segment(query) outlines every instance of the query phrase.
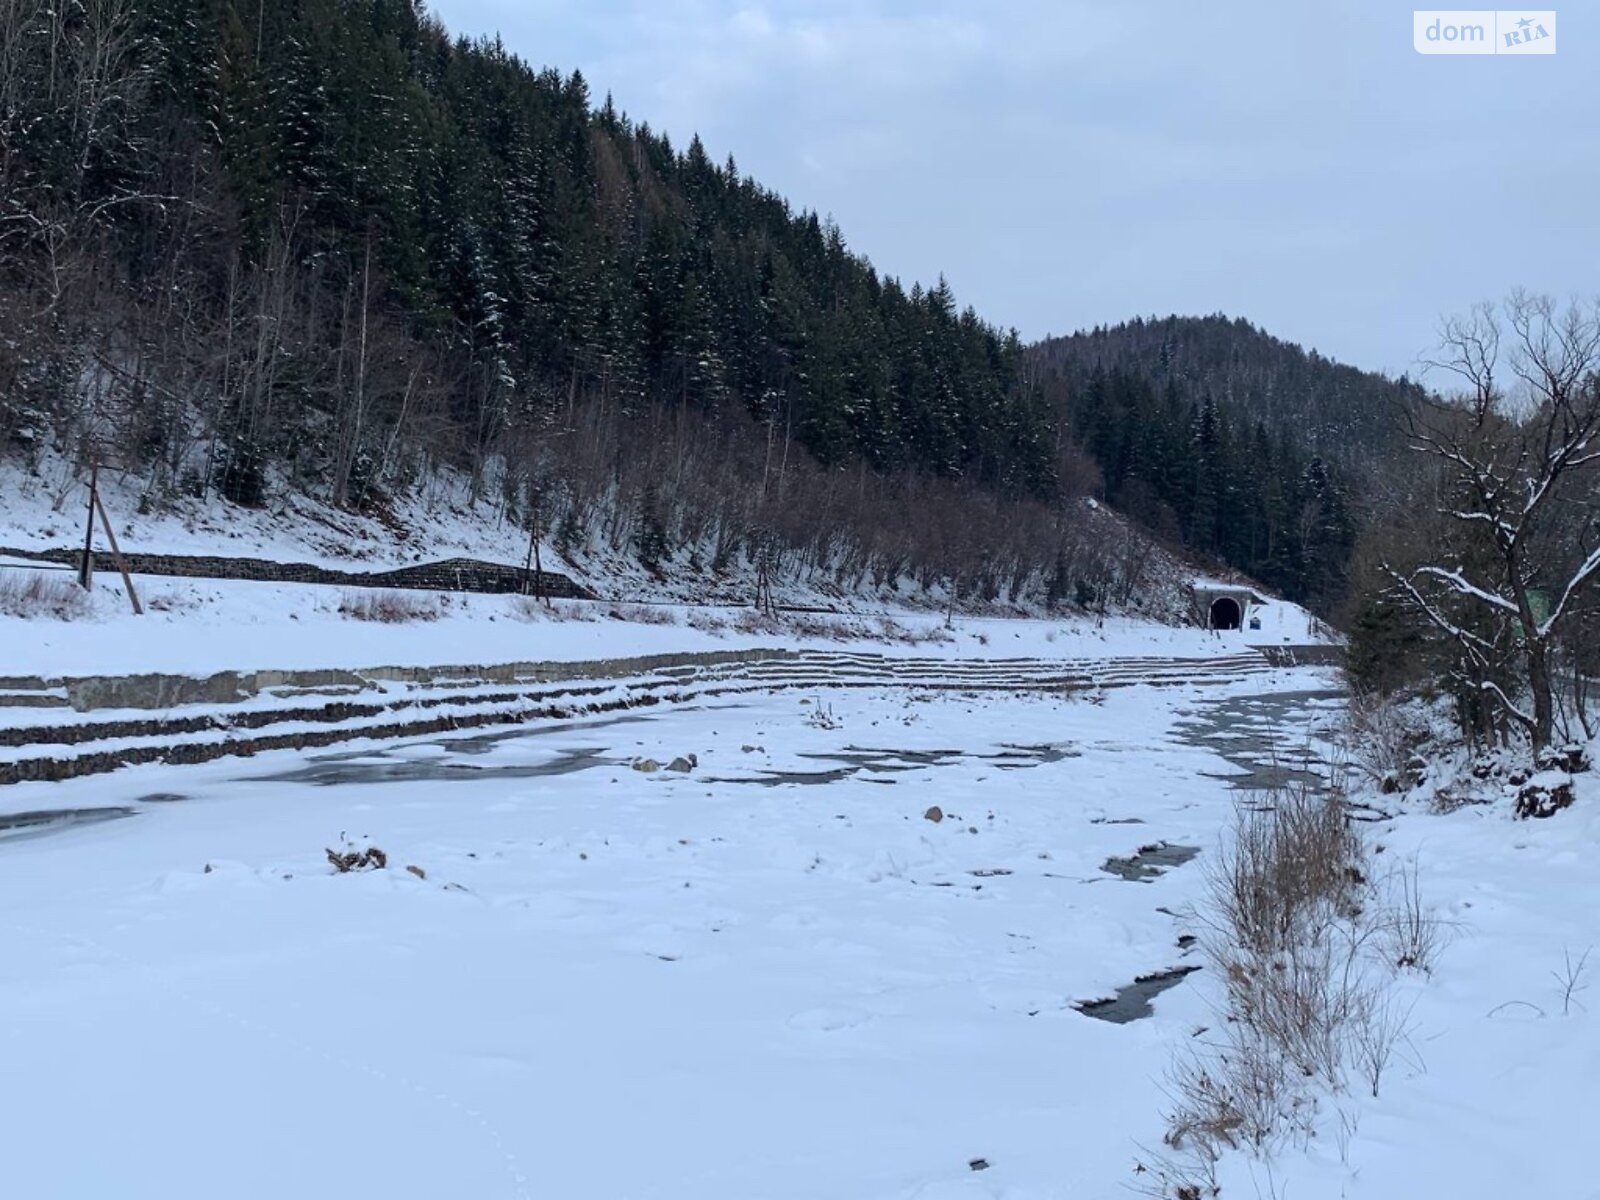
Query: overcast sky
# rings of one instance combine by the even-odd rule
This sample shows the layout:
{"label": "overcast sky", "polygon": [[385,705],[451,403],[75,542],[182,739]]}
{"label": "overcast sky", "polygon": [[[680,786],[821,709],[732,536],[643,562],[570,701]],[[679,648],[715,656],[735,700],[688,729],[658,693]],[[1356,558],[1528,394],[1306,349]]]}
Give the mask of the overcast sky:
{"label": "overcast sky", "polygon": [[1519,285],[1564,296],[1600,292],[1600,3],[1560,9],[1555,57],[1419,56],[1412,47],[1412,7],[1374,1],[1128,0],[1092,5],[1043,0],[432,0],[452,33],[495,33],[530,63],[584,71],[597,102],[610,90],[620,108],[683,144],[697,131],[716,160],[733,154],[742,170],[802,206],[836,218],[850,247],[908,283],[946,275],[962,302],[1029,339],[1147,314],[1225,312],[1364,368],[1405,371],[1433,344],[1438,317]]}

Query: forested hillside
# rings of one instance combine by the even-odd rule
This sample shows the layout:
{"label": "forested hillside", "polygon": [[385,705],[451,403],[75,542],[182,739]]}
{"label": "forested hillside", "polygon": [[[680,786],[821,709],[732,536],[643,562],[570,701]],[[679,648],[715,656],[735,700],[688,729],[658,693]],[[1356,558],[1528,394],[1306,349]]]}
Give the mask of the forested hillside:
{"label": "forested hillside", "polygon": [[1217,317],[1144,320],[1045,341],[1030,351],[1052,394],[1062,396],[1068,430],[1101,467],[1108,500],[1156,531],[1237,567],[1326,612],[1337,605],[1345,587],[1346,564],[1359,528],[1398,503],[1393,466],[1405,453],[1405,417],[1425,395],[1417,385],[1344,366],[1271,337],[1244,321]]}
{"label": "forested hillside", "polygon": [[[259,6],[185,0],[95,0],[66,10],[9,0],[5,87],[8,298],[14,299],[4,372],[7,434],[36,437],[69,407],[93,352],[127,389],[158,380],[189,395],[212,394],[225,451],[243,462],[265,455],[332,478],[343,495],[411,397],[407,420],[443,422],[474,460],[577,395],[604,395],[626,410],[652,401],[714,406],[730,396],[794,434],[824,463],[860,452],[881,468],[921,467],[1039,495],[1049,492],[1051,469],[1039,414],[1016,383],[1017,342],[958,310],[946,286],[904,291],[848,252],[838,231],[707,157],[697,140],[684,149],[591,99],[583,77],[529,69],[497,45],[456,42],[407,0],[280,0]],[[151,424],[142,443],[161,452],[174,431]]]}
{"label": "forested hillside", "polygon": [[592,95],[582,75],[530,67],[497,43],[456,40],[412,0],[0,0],[0,446],[23,461],[104,459],[138,479],[146,506],[194,495],[258,507],[285,490],[372,512],[440,469],[462,473],[478,500],[570,549],[603,546],[659,568],[677,556],[771,556],[849,580],[946,580],[964,595],[1091,599],[1136,591],[1133,548],[1094,524],[1080,498],[1099,492],[1155,529],[1326,609],[1340,590],[1350,521],[1339,475],[1315,459],[1340,427],[1326,410],[1372,391],[1371,378],[1313,357],[1300,368],[1237,358],[1238,328],[1224,324],[1202,340],[1129,334],[1098,358],[1081,353],[1119,331],[1025,351],[1017,337],[960,308],[942,279],[929,288],[879,276],[834,227],[708,156],[697,139],[682,147]]}

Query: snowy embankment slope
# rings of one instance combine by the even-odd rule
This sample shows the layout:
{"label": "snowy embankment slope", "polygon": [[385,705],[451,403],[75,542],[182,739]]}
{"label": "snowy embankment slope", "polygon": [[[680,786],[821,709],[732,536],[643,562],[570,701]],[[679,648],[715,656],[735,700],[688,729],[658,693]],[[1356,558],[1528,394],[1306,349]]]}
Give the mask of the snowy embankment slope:
{"label": "snowy embankment slope", "polygon": [[[99,487],[122,549],[131,554],[258,560],[368,574],[463,557],[521,569],[533,558],[527,530],[491,499],[473,500],[464,477],[440,468],[376,513],[356,514],[285,487],[275,488],[267,508],[240,508],[218,497],[166,496],[152,505],[137,476],[105,472]],[[544,537],[539,558],[543,568],[610,602],[749,605],[758,591],[757,566],[747,546],[731,555],[714,532],[703,532],[647,570],[632,547],[627,523],[601,515],[594,527],[562,539]],[[943,575],[907,558],[862,559],[837,547],[781,554],[767,584],[778,605],[866,613],[944,610],[950,598]],[[1189,620],[1188,582],[1198,569],[1167,550],[1132,536],[1127,520],[1089,500],[1079,534],[1094,551],[1076,560],[1073,594],[1117,596],[1118,614],[1174,624]],[[76,551],[85,536],[87,482],[80,470],[59,456],[49,455],[32,471],[15,462],[0,462],[0,552]],[[1002,615],[1042,615],[1044,583],[1038,567],[1017,577],[998,563],[993,600],[978,600],[970,580],[956,608]],[[138,576],[140,589],[182,603],[214,600],[217,593],[159,576]],[[120,591],[104,532],[96,522],[92,537],[107,587]],[[18,568],[37,568],[38,562],[0,557],[0,582]],[[899,577],[879,578],[879,571],[899,569]]]}
{"label": "snowy embankment slope", "polygon": [[[528,531],[491,498],[473,499],[467,477],[443,467],[429,473],[410,491],[389,500],[381,513],[363,514],[329,504],[289,486],[277,487],[265,508],[234,506],[213,491],[205,498],[168,496],[158,506],[146,503],[141,478],[109,472],[100,476],[100,491],[123,551],[153,554],[258,559],[360,572],[376,572],[461,557],[518,567],[533,557]],[[560,573],[606,599],[646,602],[750,602],[756,587],[754,564],[747,555],[735,555],[721,573],[708,569],[716,550],[709,544],[668,556],[659,572],[648,571],[631,551],[619,552],[591,529],[563,556],[553,536],[541,540],[540,563],[545,570]],[[47,455],[34,472],[0,460],[0,549],[37,551],[81,546],[85,534],[87,482],[79,468],[57,455]],[[785,605],[873,607],[913,600],[937,606],[942,593],[925,594],[904,579],[882,590],[864,585],[846,596],[824,570],[780,569],[771,582],[775,597]],[[93,537],[104,571],[112,568],[102,527],[96,522]]]}
{"label": "snowy embankment slope", "polygon": [[[1218,633],[1127,617],[990,618],[959,615],[948,633],[942,615],[879,604],[876,615],[817,617],[811,636],[771,629],[740,631],[749,607],[559,603],[550,611],[513,596],[403,593],[435,619],[392,623],[356,620],[340,610],[352,593],[339,588],[275,583],[146,577],[135,579],[146,613],[133,616],[117,575],[102,563],[86,613],[71,621],[0,615],[0,675],[76,676],[136,673],[203,674],[226,670],[401,666],[546,660],[582,660],[656,653],[738,648],[838,644],[828,628],[844,631],[850,642],[889,653],[915,653],[931,642],[946,656],[1071,658],[1164,655],[1187,657],[1235,653],[1252,646],[1308,644],[1324,637],[1304,610],[1285,602],[1265,605],[1261,630]],[[37,569],[37,564],[0,560],[0,583],[44,578],[67,586],[71,571]],[[875,625],[881,615],[895,626],[886,634]]]}
{"label": "snowy embankment slope", "polygon": [[[160,606],[135,618],[110,584],[99,585],[92,618],[67,622],[0,616],[0,674],[62,676],[151,672],[203,674],[226,669],[298,668],[589,659],[682,651],[782,645],[837,645],[834,639],[693,627],[698,613],[733,620],[742,610],[694,609],[621,610],[625,620],[556,619],[533,613],[514,596],[452,596],[437,602],[438,620],[390,624],[354,620],[341,614],[339,589],[259,583],[150,579],[145,598]],[[1164,654],[1186,657],[1236,653],[1253,645],[1301,644],[1310,638],[1302,617],[1298,637],[1282,631],[1214,633],[1135,620],[958,618],[946,644],[942,617],[899,611],[893,619],[908,632],[935,640],[939,654],[975,658],[1015,656],[1072,658]],[[851,641],[886,653],[924,653],[928,644],[869,638]],[[590,614],[574,605],[560,612]]]}
{"label": "snowy embankment slope", "polygon": [[[253,557],[350,569],[388,569],[427,560],[466,557],[521,564],[529,546],[526,531],[498,517],[492,504],[471,504],[462,478],[446,471],[430,477],[415,495],[399,499],[384,521],[330,507],[286,489],[265,509],[248,509],[227,503],[213,493],[206,501],[185,497],[172,498],[157,511],[142,502],[143,482],[136,477],[108,471],[100,476],[101,496],[123,549],[151,553]],[[48,456],[35,473],[12,461],[0,462],[0,547],[38,550],[82,545],[86,518],[86,483],[77,467],[60,457]],[[93,532],[97,547],[107,548],[98,521]]]}

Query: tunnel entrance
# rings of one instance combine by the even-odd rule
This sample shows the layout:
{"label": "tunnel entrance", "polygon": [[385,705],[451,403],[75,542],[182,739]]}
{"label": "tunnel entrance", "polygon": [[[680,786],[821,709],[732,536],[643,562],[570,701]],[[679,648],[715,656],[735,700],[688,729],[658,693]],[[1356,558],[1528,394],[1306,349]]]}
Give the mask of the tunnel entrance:
{"label": "tunnel entrance", "polygon": [[1210,610],[1210,627],[1215,630],[1239,630],[1242,624],[1242,612],[1240,604],[1231,597],[1224,596],[1216,599],[1212,604]]}

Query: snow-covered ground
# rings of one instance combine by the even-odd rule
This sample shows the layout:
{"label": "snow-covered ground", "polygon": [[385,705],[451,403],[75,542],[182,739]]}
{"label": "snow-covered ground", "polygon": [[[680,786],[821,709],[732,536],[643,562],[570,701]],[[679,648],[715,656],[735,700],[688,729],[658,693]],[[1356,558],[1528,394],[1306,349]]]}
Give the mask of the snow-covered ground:
{"label": "snow-covered ground", "polygon": [[[1169,1064],[1218,1020],[1221,988],[1202,971],[1154,999],[1152,1016],[1117,1026],[1077,1010],[1152,972],[1200,962],[1188,940],[1208,861],[1233,813],[1227,734],[1255,712],[1290,761],[1337,712],[1326,672],[1288,670],[1233,682],[1052,697],[906,690],[763,694],[508,732],[164,766],[0,792],[0,1196],[135,1197],[284,1196],[830,1197],[1029,1200],[1119,1194],[1160,1148]],[[1222,1163],[1223,1195],[1286,1197],[1600,1197],[1581,1153],[1600,1095],[1600,1032],[1585,1006],[1600,962],[1600,897],[1592,878],[1600,785],[1583,775],[1575,808],[1546,823],[1512,824],[1505,806],[1402,814],[1366,828],[1391,861],[1419,860],[1422,892],[1452,933],[1431,977],[1400,982],[1409,1028],[1378,1096],[1328,1096],[1312,1143]],[[436,618],[392,624],[351,619],[340,589],[186,579],[138,579],[148,613],[132,616],[115,573],[105,570],[75,620],[0,616],[0,677],[587,660],[697,650],[826,646],[842,631],[859,650],[954,660],[1204,658],[1325,637],[1302,610],[1276,601],[1252,610],[1263,627],[1221,634],[1126,619],[981,619],[878,604],[875,615],[813,619],[812,630],[748,626],[749,609],[570,604],[549,615],[515,597],[409,595]],[[381,566],[454,554],[515,561],[520,533],[441,503],[405,517],[420,536],[408,545],[375,523],[307,511],[248,514],[201,508],[124,524],[138,548]],[[0,545],[63,545],[39,482],[0,521]],[[1201,857],[1141,883],[1105,870],[1107,860],[1157,844],[1201,849]],[[326,849],[382,847],[388,869],[335,875]],[[632,759],[697,758],[690,773],[633,771]],[[11,724],[60,719],[52,709],[15,709]],[[6,578],[66,577],[11,563]]]}
{"label": "snow-covered ground", "polygon": [[1546,821],[1513,822],[1509,802],[1439,815],[1416,811],[1370,830],[1388,858],[1417,860],[1422,898],[1444,924],[1447,940],[1430,977],[1403,983],[1396,999],[1411,1032],[1398,1047],[1377,1098],[1356,1093],[1329,1102],[1318,1137],[1304,1154],[1290,1147],[1270,1166],[1241,1157],[1225,1164],[1223,1196],[1258,1194],[1304,1200],[1403,1200],[1415,1197],[1492,1200],[1509,1197],[1600,1198],[1590,1147],[1600,1106],[1600,881],[1594,857],[1600,843],[1600,778],[1580,774],[1575,807]]}
{"label": "snow-covered ground", "polygon": [[[1071,697],[885,690],[756,696],[582,722],[311,755],[291,752],[4,789],[0,812],[130,807],[127,818],[28,825],[0,832],[0,1195],[74,1197],[559,1196],[565,1198],[1058,1198],[1120,1195],[1162,1135],[1166,1067],[1216,1016],[1220,990],[1203,970],[1154,1000],[1151,1017],[1116,1026],[1076,1010],[1141,976],[1199,960],[1179,942],[1236,798],[1217,736],[1270,727],[1289,761],[1339,714],[1327,672],[1289,670],[1216,688],[1135,688]],[[1391,862],[1419,856],[1423,894],[1453,932],[1431,978],[1401,984],[1412,1027],[1377,1096],[1329,1097],[1317,1138],[1266,1163],[1241,1153],[1223,1163],[1224,1195],[1314,1197],[1596,1197],[1584,1137],[1600,1099],[1600,1036],[1587,969],[1569,997],[1556,975],[1600,939],[1593,861],[1600,787],[1581,775],[1578,805],[1550,821],[1514,825],[1503,807],[1408,813],[1365,827]],[[1106,861],[1156,843],[1201,848],[1200,858],[1140,883],[1106,871]],[[335,875],[324,853],[343,841],[387,853],[386,870]],[[691,755],[692,772],[639,772],[630,762]]]}

